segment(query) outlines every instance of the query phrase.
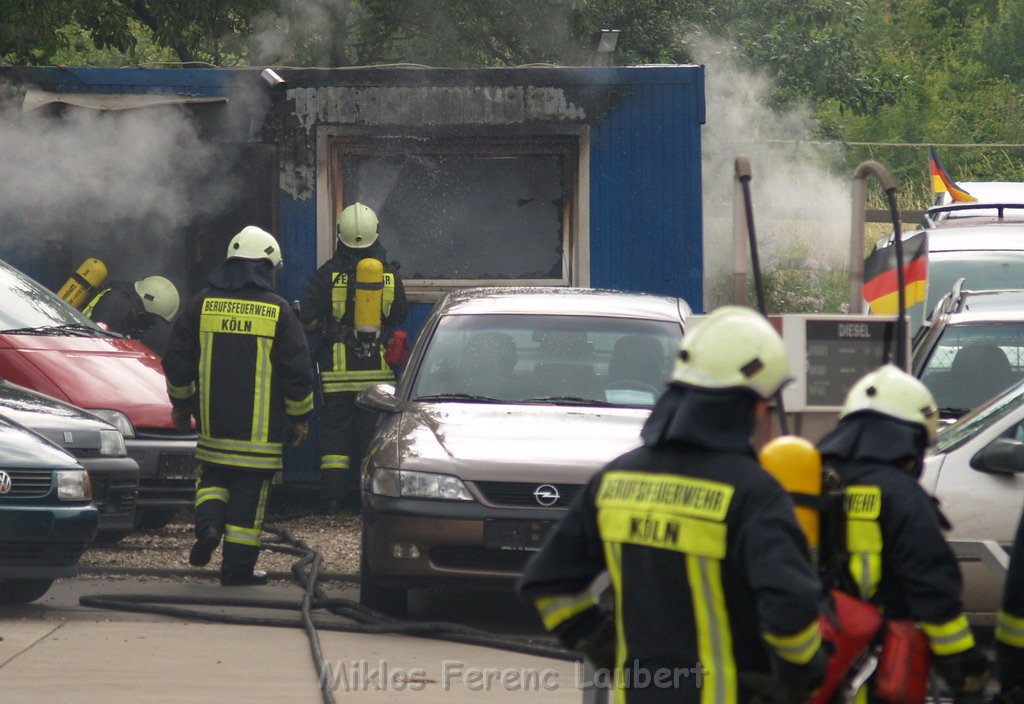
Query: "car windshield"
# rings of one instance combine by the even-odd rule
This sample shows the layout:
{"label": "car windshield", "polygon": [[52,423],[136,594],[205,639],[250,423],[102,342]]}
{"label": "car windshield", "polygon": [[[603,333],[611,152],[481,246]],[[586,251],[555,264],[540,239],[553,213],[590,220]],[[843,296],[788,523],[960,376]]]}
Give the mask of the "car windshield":
{"label": "car windshield", "polygon": [[929,254],[928,289],[927,311],[931,311],[942,296],[948,293],[958,279],[965,278],[963,290],[988,290],[1014,288],[1019,288],[1024,280],[1024,251],[1000,250],[998,251],[963,251],[933,252]]}
{"label": "car windshield", "polygon": [[972,437],[1013,412],[1024,403],[1024,384],[1019,384],[1011,389],[986,403],[954,424],[940,430],[935,447],[936,452],[942,453],[950,451],[964,443]]}
{"label": "car windshield", "polygon": [[415,377],[411,395],[412,400],[538,403],[651,407],[665,385],[682,333],[680,325],[672,322],[606,317],[543,315],[494,315],[451,315],[442,318],[432,336]]}
{"label": "car windshield", "polygon": [[24,274],[4,262],[0,261],[0,332],[5,331],[44,330],[54,328],[74,329],[101,332],[99,328],[86,317],[52,292]]}
{"label": "car windshield", "polygon": [[947,325],[931,354],[921,375],[921,380],[932,392],[944,417],[959,417],[995,396],[1024,377],[1024,322]]}

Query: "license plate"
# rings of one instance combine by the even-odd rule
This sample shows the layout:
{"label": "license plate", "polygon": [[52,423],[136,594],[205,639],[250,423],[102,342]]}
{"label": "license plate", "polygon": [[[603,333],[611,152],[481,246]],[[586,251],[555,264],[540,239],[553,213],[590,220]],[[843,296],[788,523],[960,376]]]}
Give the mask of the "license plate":
{"label": "license plate", "polygon": [[486,519],[484,525],[484,547],[491,549],[519,551],[537,551],[548,532],[554,525],[556,521],[535,520],[537,521]]}
{"label": "license plate", "polygon": [[193,455],[186,453],[161,453],[158,462],[158,476],[166,479],[175,480],[193,480],[195,476],[193,462]]}

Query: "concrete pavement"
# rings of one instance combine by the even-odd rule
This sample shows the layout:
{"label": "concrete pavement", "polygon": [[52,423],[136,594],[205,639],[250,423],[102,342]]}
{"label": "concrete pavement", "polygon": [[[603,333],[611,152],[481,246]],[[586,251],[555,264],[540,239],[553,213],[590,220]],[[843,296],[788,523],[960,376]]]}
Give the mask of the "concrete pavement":
{"label": "concrete pavement", "polygon": [[[121,592],[223,597],[227,591],[209,584],[120,582],[71,580],[57,585],[41,604],[0,612],[0,701],[11,704],[47,702],[75,704],[147,703],[187,701],[191,704],[235,702],[322,702],[307,636],[301,629],[207,624],[166,617],[103,611],[76,606],[78,592],[98,594]],[[323,674],[332,685],[337,702],[528,702],[577,704],[583,700],[576,664],[495,649],[396,635],[368,635],[319,630],[321,648],[328,665]],[[255,598],[302,598],[297,587],[280,586],[230,589],[230,595]],[[352,596],[349,591],[329,590],[331,596]]]}

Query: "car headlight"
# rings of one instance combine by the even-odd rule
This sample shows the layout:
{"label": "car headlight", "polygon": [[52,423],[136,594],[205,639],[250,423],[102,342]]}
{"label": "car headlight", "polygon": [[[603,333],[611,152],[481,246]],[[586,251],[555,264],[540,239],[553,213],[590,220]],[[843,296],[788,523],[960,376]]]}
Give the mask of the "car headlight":
{"label": "car headlight", "polygon": [[100,430],[100,455],[105,456],[126,456],[127,452],[123,436],[120,431],[112,429]]}
{"label": "car headlight", "polygon": [[388,469],[377,469],[374,473],[371,485],[371,489],[374,494],[394,497],[473,501],[473,498],[465,484],[457,477],[449,475],[415,471],[404,471]]}
{"label": "car headlight", "polygon": [[123,413],[114,410],[100,409],[89,409],[90,412],[112,425],[114,425],[124,438],[135,438],[135,433],[134,428],[128,418]]}
{"label": "car headlight", "polygon": [[56,472],[58,496],[59,500],[76,501],[86,501],[92,499],[92,492],[91,481],[86,470],[59,470]]}

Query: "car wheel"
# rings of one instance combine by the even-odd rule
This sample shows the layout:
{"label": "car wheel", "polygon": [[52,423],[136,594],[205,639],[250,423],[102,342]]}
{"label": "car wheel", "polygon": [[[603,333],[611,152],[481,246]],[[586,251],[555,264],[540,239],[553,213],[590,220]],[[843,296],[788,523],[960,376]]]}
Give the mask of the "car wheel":
{"label": "car wheel", "polygon": [[404,589],[384,587],[375,582],[368,562],[365,538],[361,544],[359,604],[378,612],[389,616],[401,618],[406,616],[408,611],[408,590]]}
{"label": "car wheel", "polygon": [[133,531],[129,529],[123,529],[119,530],[111,530],[98,532],[93,542],[96,545],[107,546],[115,544],[132,533]]}
{"label": "car wheel", "polygon": [[0,606],[28,604],[40,598],[50,589],[54,580],[50,579],[0,579]]}
{"label": "car wheel", "polygon": [[147,509],[136,512],[134,520],[136,528],[147,529],[157,529],[162,528],[171,522],[177,516],[177,509],[171,508],[162,508],[158,509]]}

